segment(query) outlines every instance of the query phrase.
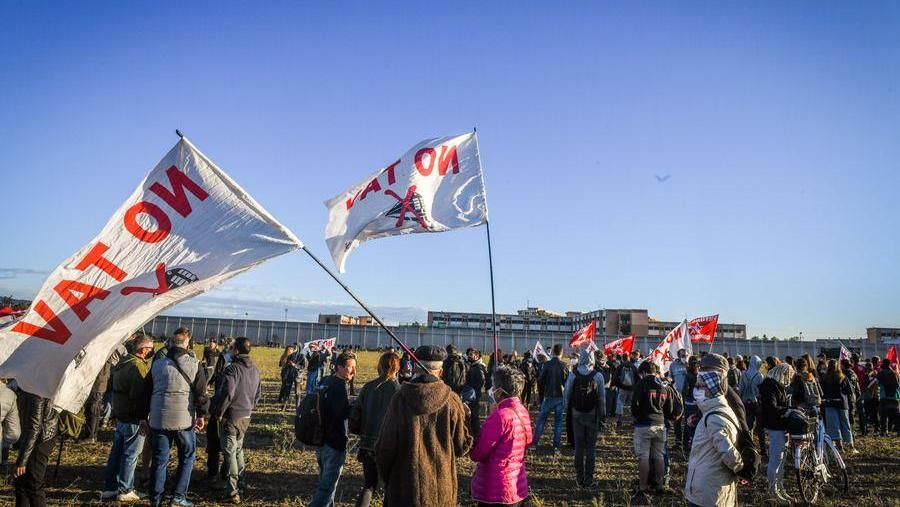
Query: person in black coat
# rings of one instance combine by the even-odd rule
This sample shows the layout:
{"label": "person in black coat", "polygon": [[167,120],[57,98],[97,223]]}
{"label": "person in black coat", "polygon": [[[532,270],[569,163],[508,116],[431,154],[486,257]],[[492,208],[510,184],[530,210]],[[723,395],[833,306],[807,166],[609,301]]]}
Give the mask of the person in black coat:
{"label": "person in black coat", "polygon": [[791,409],[789,400],[787,387],[795,375],[791,364],[782,363],[769,370],[766,378],[759,387],[760,421],[768,434],[769,448],[769,460],[767,468],[767,477],[769,485],[769,500],[794,502],[785,491],[783,483],[784,468],[783,453],[786,441],[786,424],[785,415]]}

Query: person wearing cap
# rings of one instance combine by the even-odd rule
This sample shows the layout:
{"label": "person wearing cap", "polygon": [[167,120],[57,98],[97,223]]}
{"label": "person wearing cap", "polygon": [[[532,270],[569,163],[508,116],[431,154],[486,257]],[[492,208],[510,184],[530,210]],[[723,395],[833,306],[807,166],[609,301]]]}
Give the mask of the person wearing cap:
{"label": "person wearing cap", "polygon": [[697,383],[694,389],[694,398],[702,414],[695,432],[688,465],[687,477],[684,493],[686,498],[691,506],[708,507],[725,507],[737,505],[736,474],[744,465],[736,445],[739,430],[736,414],[730,408],[725,396],[726,390],[724,375],[717,371],[702,371],[698,374]]}
{"label": "person wearing cap", "polygon": [[447,358],[444,349],[437,346],[420,346],[414,353],[420,364],[414,366],[415,373],[411,381],[402,384],[399,392],[393,396],[383,420],[379,438],[376,444],[375,457],[379,476],[384,477],[385,487],[384,505],[457,506],[457,459],[467,454],[473,445],[466,422],[467,410],[460,398],[441,380],[443,360]]}
{"label": "person wearing cap", "polygon": [[720,374],[723,384],[724,396],[729,406],[736,416],[739,424],[742,430],[749,432],[749,428],[746,417],[746,411],[741,396],[737,391],[734,386],[729,385],[726,378],[729,368],[728,360],[723,356],[715,353],[710,353],[702,358],[700,364],[700,372],[714,371]]}

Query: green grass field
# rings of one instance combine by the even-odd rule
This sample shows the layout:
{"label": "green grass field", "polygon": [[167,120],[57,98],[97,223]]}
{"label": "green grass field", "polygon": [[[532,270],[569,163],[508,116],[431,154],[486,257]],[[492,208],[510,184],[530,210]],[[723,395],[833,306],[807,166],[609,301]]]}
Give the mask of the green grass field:
{"label": "green grass field", "polygon": [[[284,412],[276,403],[279,385],[278,361],[281,349],[256,348],[251,355],[262,371],[264,386],[263,401],[253,417],[245,444],[249,488],[243,496],[245,504],[255,506],[285,505],[302,506],[307,504],[316,483],[317,467],[313,450],[296,448],[293,435],[293,407]],[[533,506],[595,506],[630,505],[636,471],[630,434],[602,434],[598,444],[597,487],[591,491],[574,489],[572,452],[565,449],[561,457],[554,457],[546,446],[553,426],[549,423],[540,449],[526,459]],[[860,506],[900,505],[896,496],[896,486],[900,481],[900,443],[897,439],[885,440],[869,436],[858,441],[861,454],[850,458],[851,484],[850,494],[843,498],[824,498],[818,505],[835,506],[851,505]],[[48,475],[48,499],[52,505],[70,505],[99,504],[104,464],[109,450],[112,431],[106,428],[97,443],[67,443],[58,477],[54,482],[52,463]],[[189,497],[198,505],[216,505],[217,497],[205,482],[205,436],[198,437],[197,458]],[[362,483],[361,468],[352,451],[348,456],[336,497],[336,505],[352,506]],[[672,486],[679,494],[653,499],[653,505],[676,506],[686,505],[680,494],[687,465],[677,451],[673,451]],[[356,389],[376,376],[375,369],[378,354],[374,352],[360,353]],[[466,457],[459,461],[460,503],[470,505],[469,480],[475,467]],[[741,488],[741,505],[765,505],[765,480],[763,476],[762,482],[751,488]],[[5,483],[0,492],[0,504],[12,505],[12,487]],[[787,468],[788,486],[795,487],[791,469]],[[355,447],[355,438],[351,437],[350,447]]]}

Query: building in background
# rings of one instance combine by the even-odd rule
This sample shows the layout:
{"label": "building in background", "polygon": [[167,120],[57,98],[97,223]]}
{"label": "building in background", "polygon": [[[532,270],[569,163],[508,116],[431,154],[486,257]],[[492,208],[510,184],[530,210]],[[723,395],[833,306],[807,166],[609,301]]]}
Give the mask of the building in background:
{"label": "building in background", "polygon": [[371,316],[366,315],[357,317],[340,314],[319,314],[318,319],[318,324],[339,325],[366,326],[378,325]]}
{"label": "building in background", "polygon": [[866,329],[867,337],[866,342],[872,344],[882,344],[887,343],[896,344],[900,344],[900,328],[871,327]]}
{"label": "building in background", "polygon": [[[572,330],[572,319],[563,314],[535,307],[531,307],[524,310],[520,310],[515,314],[497,314],[496,317],[499,330],[515,330],[568,332]],[[491,329],[492,314],[488,313],[448,312],[438,312],[428,311],[427,327],[448,328]]]}

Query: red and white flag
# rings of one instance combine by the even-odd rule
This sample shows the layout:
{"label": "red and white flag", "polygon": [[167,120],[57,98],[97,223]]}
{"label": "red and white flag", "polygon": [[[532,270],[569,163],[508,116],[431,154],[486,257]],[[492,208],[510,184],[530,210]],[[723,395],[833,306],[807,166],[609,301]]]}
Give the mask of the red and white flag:
{"label": "red and white flag", "polygon": [[897,363],[898,361],[896,346],[895,345],[891,345],[886,354],[885,357],[890,363]]}
{"label": "red and white flag", "polygon": [[671,330],[658,346],[653,350],[648,358],[659,366],[662,375],[668,372],[671,364],[677,356],[677,352],[682,349],[686,349],[689,355],[692,351],[691,340],[689,336],[688,325],[687,320],[683,320],[681,323]]}
{"label": "red and white flag", "polygon": [[570,348],[579,347],[587,344],[593,340],[595,333],[595,325],[596,321],[592,320],[591,322],[574,333],[570,341]]}
{"label": "red and white flag", "polygon": [[333,338],[314,340],[306,343],[303,348],[303,352],[308,352],[311,345],[316,345],[318,348],[318,350],[326,350],[330,352],[336,344],[337,337],[331,337]]}
{"label": "red and white flag", "polygon": [[[23,390],[50,399],[55,407],[77,413],[108,356],[136,329],[168,307],[199,294],[267,260],[302,247],[301,241],[266,211],[249,194],[183,137],[161,160],[110,219],[99,235],[52,271],[25,316],[0,332],[0,377],[15,378]],[[66,227],[79,217],[61,213],[59,227]]]}
{"label": "red and white flag", "polygon": [[592,339],[591,341],[587,346],[585,350],[589,352],[595,352],[599,350],[599,348]]}
{"label": "red and white flag", "polygon": [[539,355],[543,355],[548,358],[550,357],[542,346],[538,340],[535,345],[533,351],[532,356],[536,361]]}
{"label": "red and white flag", "polygon": [[636,337],[633,333],[632,335],[614,340],[605,344],[604,347],[604,351],[607,355],[616,354],[630,354],[633,350],[635,339]]}
{"label": "red and white flag", "polygon": [[18,310],[14,310],[8,306],[4,308],[0,308],[0,329],[11,325],[24,315],[26,311]]}
{"label": "red and white flag", "polygon": [[848,349],[843,345],[841,345],[840,350],[839,357],[840,361],[845,359],[850,360],[851,358],[851,353],[849,349]]}
{"label": "red and white flag", "polygon": [[325,230],[325,239],[338,270],[343,273],[347,256],[363,242],[379,238],[412,233],[441,232],[460,228],[477,226],[486,223],[488,216],[485,191],[476,133],[425,140],[417,144],[391,164],[364,179],[325,203],[329,211],[329,220]]}
{"label": "red and white flag", "polygon": [[688,322],[688,329],[690,336],[691,342],[699,342],[712,343],[715,337],[718,320],[718,314],[711,316],[695,318]]}

